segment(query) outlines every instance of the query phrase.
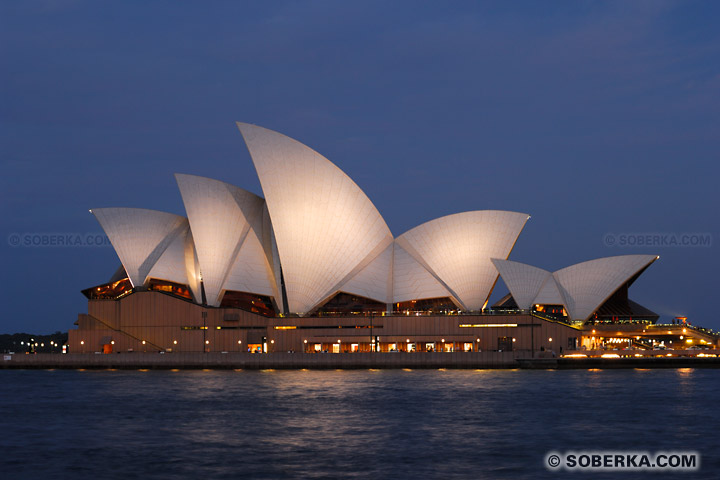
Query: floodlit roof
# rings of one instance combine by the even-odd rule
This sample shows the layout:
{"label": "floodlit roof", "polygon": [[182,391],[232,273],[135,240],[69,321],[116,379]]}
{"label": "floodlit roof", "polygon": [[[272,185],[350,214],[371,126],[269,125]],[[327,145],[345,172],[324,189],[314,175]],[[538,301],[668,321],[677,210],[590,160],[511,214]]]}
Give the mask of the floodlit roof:
{"label": "floodlit roof", "polygon": [[267,295],[271,295],[273,281],[270,268],[261,244],[264,200],[256,195],[235,186],[213,179],[192,175],[176,174],[176,178],[185,206],[193,236],[208,305],[219,306],[225,290],[238,290]]}
{"label": "floodlit roof", "polygon": [[460,213],[432,220],[412,229],[399,237],[396,242],[437,279],[466,310],[481,310],[485,305],[499,274],[491,262],[491,258],[507,258],[526,222],[530,218],[527,214],[505,211],[484,210]]}
{"label": "floodlit roof", "polygon": [[381,215],[363,191],[340,169],[320,154],[299,142],[279,133],[250,124],[238,123],[238,127],[244,138],[256,169],[266,200],[273,226],[283,273],[290,313],[302,313],[310,311],[358,273],[355,269],[358,265],[370,262],[392,243],[392,235]]}
{"label": "floodlit roof", "polygon": [[385,248],[382,252],[365,266],[359,269],[358,273],[351,278],[345,283],[339,287],[339,290],[355,294],[384,303],[393,303],[392,265],[393,259],[393,245],[391,244]]}
{"label": "floodlit roof", "polygon": [[601,258],[580,263],[564,268],[553,273],[529,265],[506,260],[492,259],[516,302],[519,308],[528,309],[534,304],[562,304],[572,320],[585,321],[620,288],[654,262],[658,257],[654,255],[625,255]]}
{"label": "floodlit roof", "polygon": [[551,272],[529,265],[513,261],[494,258],[491,260],[503,279],[506,285],[511,292],[518,308],[525,309],[529,309],[534,304],[542,287],[552,275]]}
{"label": "floodlit roof", "polygon": [[186,218],[169,213],[153,210],[134,208],[99,208],[91,210],[108,237],[123,265],[133,286],[143,286],[151,270],[171,243],[179,236],[183,236],[187,233],[188,223]]}
{"label": "floodlit roof", "polygon": [[393,302],[403,302],[416,299],[446,297],[452,297],[451,292],[434,276],[396,242],[394,246],[393,281]]}
{"label": "floodlit roof", "polygon": [[[188,277],[188,271],[185,260],[186,250],[186,244],[188,240],[192,242],[192,238],[189,234],[189,225],[187,225],[185,231],[177,235],[172,241],[154,265],[148,274],[148,278],[154,278],[191,286],[192,282]],[[199,291],[192,288],[191,289],[196,300],[200,299]]]}
{"label": "floodlit roof", "polygon": [[594,311],[598,308],[616,291],[636,274],[654,262],[658,257],[654,255],[623,255],[596,259],[567,267],[557,271],[554,275],[566,300],[568,312],[572,320],[587,320]]}
{"label": "floodlit roof", "polygon": [[221,181],[193,175],[175,174],[188,218],[152,210],[129,208],[105,208],[92,210],[111,241],[134,287],[143,285],[151,277],[188,285],[196,302],[201,302],[203,287],[207,304],[219,307],[226,290],[271,296],[282,313],[308,314],[341,291],[389,304],[448,296],[461,310],[476,311],[484,308],[500,273],[520,308],[529,309],[534,303],[563,305],[573,320],[585,320],[620,287],[633,279],[658,257],[650,255],[629,255],[597,259],[552,272],[507,259],[529,216],[518,212],[482,210],[454,214],[431,220],[410,230],[395,239],[377,209],[361,189],[342,170],[320,154],[292,138],[255,125],[237,123],[258,174],[265,198]]}

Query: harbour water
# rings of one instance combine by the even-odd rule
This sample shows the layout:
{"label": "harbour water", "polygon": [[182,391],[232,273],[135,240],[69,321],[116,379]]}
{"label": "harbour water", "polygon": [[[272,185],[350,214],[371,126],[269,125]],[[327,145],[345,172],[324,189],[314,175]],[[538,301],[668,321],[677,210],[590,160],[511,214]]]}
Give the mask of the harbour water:
{"label": "harbour water", "polygon": [[[500,478],[638,478],[653,477],[720,478],[719,408],[720,371],[712,369],[612,370],[445,370],[233,371],[145,371],[9,370],[0,372],[0,477],[4,479],[27,478],[208,478]],[[698,472],[571,473],[546,471],[544,460],[547,451],[592,450],[698,451],[702,463]]]}

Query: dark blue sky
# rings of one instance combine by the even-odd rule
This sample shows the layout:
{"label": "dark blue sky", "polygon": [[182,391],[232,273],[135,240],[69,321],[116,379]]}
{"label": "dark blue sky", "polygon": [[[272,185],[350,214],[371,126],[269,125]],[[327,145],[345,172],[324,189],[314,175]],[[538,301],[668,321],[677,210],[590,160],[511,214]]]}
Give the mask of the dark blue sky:
{"label": "dark blue sky", "polygon": [[[259,183],[235,121],[255,123],[284,133],[318,150],[351,176],[375,203],[395,235],[436,217],[468,210],[495,209],[522,211],[532,215],[510,258],[551,270],[596,257],[652,252],[662,256],[630,289],[631,298],[665,316],[685,314],[695,323],[720,329],[717,307],[720,234],[717,209],[720,198],[720,3],[691,1],[425,2],[111,2],[49,1],[0,3],[0,115],[1,301],[0,332],[68,330],[87,304],[80,290],[106,281],[120,263],[111,247],[11,247],[12,234],[101,233],[88,208],[112,206],[143,207],[185,214],[173,176],[176,171],[217,178],[261,194]],[[623,233],[709,234],[713,243],[710,247],[609,247],[603,238]],[[507,291],[500,280],[492,300]]]}

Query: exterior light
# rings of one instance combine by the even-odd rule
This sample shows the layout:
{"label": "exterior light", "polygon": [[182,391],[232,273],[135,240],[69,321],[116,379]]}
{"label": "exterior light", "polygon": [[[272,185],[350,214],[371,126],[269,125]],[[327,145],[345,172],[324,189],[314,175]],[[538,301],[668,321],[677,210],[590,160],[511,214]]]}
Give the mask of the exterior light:
{"label": "exterior light", "polygon": [[443,344],[445,341],[444,337],[441,341]]}
{"label": "exterior light", "polygon": [[146,341],[143,340],[142,343],[144,346],[146,343]]}
{"label": "exterior light", "polygon": [[207,340],[206,339],[205,344],[209,344],[209,340]]}
{"label": "exterior light", "polygon": [[84,345],[84,341],[81,341],[80,344],[83,345]]}
{"label": "exterior light", "polygon": [[515,342],[516,342],[516,338],[513,337],[512,341]]}
{"label": "exterior light", "polygon": [[548,339],[550,343],[551,342],[554,340],[550,337],[550,338]]}
{"label": "exterior light", "polygon": [[304,340],[304,343],[307,344],[308,343],[307,340]]}
{"label": "exterior light", "polygon": [[240,340],[239,339],[237,343],[240,344],[243,342]]}
{"label": "exterior light", "polygon": [[406,339],[406,343],[410,343],[410,339]]}
{"label": "exterior light", "polygon": [[339,338],[337,342],[339,345],[341,342],[341,341]]}
{"label": "exterior light", "polygon": [[174,340],[173,343],[175,346],[177,344],[177,340]]}
{"label": "exterior light", "polygon": [[478,339],[475,341],[480,342],[480,338],[476,338]]}
{"label": "exterior light", "polygon": [[271,344],[274,344],[274,340],[275,339],[271,340]]}
{"label": "exterior light", "polygon": [[113,345],[115,344],[115,341],[113,340],[112,339],[110,343]]}
{"label": "exterior light", "polygon": [[678,338],[681,340],[685,339],[684,338],[682,335]]}

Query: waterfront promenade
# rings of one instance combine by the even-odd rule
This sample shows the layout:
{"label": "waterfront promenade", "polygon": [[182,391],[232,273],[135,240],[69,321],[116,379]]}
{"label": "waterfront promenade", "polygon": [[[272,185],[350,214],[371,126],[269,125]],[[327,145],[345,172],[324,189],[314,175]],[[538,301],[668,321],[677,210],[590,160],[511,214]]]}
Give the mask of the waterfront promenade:
{"label": "waterfront promenade", "polygon": [[256,354],[235,352],[189,353],[136,353],[119,354],[3,354],[0,368],[6,369],[222,369],[350,369],[381,368],[385,369],[402,368],[456,368],[460,369],[547,368],[569,369],[578,368],[645,368],[720,367],[720,358],[677,357],[613,358],[553,358],[546,355],[532,359],[518,352],[386,353],[319,354],[289,353]]}
{"label": "waterfront promenade", "polygon": [[119,354],[42,354],[30,355],[18,354],[12,355],[4,354],[0,368],[71,368],[104,369],[108,368],[129,369],[145,368],[150,369],[196,369],[200,368],[221,369],[291,369],[310,368],[314,369],[357,368],[516,368],[517,363],[513,352],[465,352],[443,353],[372,353],[324,354],[289,353],[256,354],[243,352],[177,353],[145,353],[136,352]]}

